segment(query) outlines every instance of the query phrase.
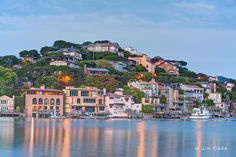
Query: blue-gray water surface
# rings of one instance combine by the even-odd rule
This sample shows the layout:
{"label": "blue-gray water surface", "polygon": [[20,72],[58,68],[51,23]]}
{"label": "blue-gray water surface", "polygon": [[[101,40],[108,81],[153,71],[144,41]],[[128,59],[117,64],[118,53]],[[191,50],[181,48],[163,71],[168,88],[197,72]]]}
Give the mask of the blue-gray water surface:
{"label": "blue-gray water surface", "polygon": [[87,157],[235,157],[236,151],[236,121],[230,120],[187,121],[179,120],[92,120],[62,119],[61,120],[39,119],[28,119],[24,121],[7,118],[0,118],[0,157]]}

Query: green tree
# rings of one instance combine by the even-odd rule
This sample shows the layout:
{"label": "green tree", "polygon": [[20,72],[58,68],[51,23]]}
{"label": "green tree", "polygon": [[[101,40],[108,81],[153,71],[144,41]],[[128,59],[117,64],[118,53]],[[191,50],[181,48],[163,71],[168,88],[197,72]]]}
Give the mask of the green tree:
{"label": "green tree", "polygon": [[147,72],[147,69],[142,65],[137,65],[134,70],[136,72]]}
{"label": "green tree", "polygon": [[51,51],[55,51],[59,49],[49,46],[45,46],[41,48],[40,53],[42,56],[48,55],[46,54]]}
{"label": "green tree", "polygon": [[15,81],[17,76],[15,72],[13,70],[0,66],[0,95],[6,95],[11,96],[14,92],[13,88],[13,84]]}
{"label": "green tree", "polygon": [[37,50],[28,50],[30,51],[25,50],[20,52],[19,53],[19,54],[21,58],[30,57],[37,59],[41,58],[40,57],[40,55]]}
{"label": "green tree", "polygon": [[12,67],[13,65],[21,63],[20,62],[20,61],[16,56],[12,55],[8,55],[6,56],[0,57],[0,66],[8,67]]}
{"label": "green tree", "polygon": [[57,77],[53,76],[45,76],[45,77],[37,79],[35,83],[35,86],[38,87],[40,87],[43,83],[47,88],[56,89],[60,89],[61,87],[61,86]]}
{"label": "green tree", "polygon": [[124,94],[127,95],[132,95],[134,97],[134,101],[137,103],[141,103],[141,101],[145,94],[143,94],[145,93],[139,90],[140,89],[131,88],[126,85],[124,87]]}
{"label": "green tree", "polygon": [[85,80],[83,85],[87,86],[91,86],[101,88],[106,88],[108,92],[114,92],[119,86],[119,81],[118,81],[115,79],[110,75],[106,75],[102,76],[89,76],[85,77]]}
{"label": "green tree", "polygon": [[161,96],[160,101],[161,104],[166,104],[167,103],[167,99],[166,96],[162,95],[164,96]]}
{"label": "green tree", "polygon": [[148,114],[150,114],[154,112],[154,105],[150,105],[152,104],[148,105],[143,105],[142,108],[142,112]]}

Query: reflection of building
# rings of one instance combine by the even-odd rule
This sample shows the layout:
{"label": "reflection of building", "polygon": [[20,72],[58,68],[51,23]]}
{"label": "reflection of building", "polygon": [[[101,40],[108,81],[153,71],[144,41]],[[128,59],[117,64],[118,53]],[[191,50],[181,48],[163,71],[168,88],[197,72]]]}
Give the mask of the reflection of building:
{"label": "reflection of building", "polygon": [[64,90],[66,98],[66,106],[65,111],[66,113],[70,113],[82,111],[89,112],[105,112],[106,110],[104,102],[104,96],[106,93],[106,89],[99,89],[95,87],[87,87],[83,88],[69,87],[69,86],[64,89]]}
{"label": "reflection of building", "polygon": [[4,96],[0,96],[0,112],[14,112],[15,99],[14,95],[13,98],[9,97],[5,95]]}
{"label": "reflection of building", "polygon": [[54,114],[61,115],[62,117],[63,113],[63,106],[64,102],[63,97],[63,91],[59,90],[51,89],[46,89],[44,85],[43,85],[39,88],[32,88],[26,91],[25,96],[25,112],[26,116],[30,117],[32,116],[36,116],[36,114],[39,114],[39,116],[47,115],[48,116],[53,113]]}

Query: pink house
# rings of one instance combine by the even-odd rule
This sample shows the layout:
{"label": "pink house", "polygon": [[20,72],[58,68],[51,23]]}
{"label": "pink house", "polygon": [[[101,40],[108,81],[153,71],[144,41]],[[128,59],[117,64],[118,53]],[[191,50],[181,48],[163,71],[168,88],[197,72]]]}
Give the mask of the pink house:
{"label": "pink house", "polygon": [[46,89],[44,85],[43,85],[39,88],[32,88],[26,91],[25,96],[25,115],[28,117],[34,117],[38,114],[40,116],[45,116],[47,117],[53,114],[55,115],[55,114],[59,116],[63,116],[63,106],[64,102],[63,95],[64,95],[63,91],[59,90],[51,89]]}

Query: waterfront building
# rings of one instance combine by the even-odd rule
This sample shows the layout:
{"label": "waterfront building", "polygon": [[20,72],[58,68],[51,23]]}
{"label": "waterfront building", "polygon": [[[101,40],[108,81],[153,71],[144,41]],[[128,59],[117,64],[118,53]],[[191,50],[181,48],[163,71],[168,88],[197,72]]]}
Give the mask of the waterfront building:
{"label": "waterfront building", "polygon": [[105,105],[111,115],[109,116],[113,117],[117,117],[121,118],[128,117],[129,113],[132,109],[135,109],[135,111],[139,110],[140,106],[136,104],[136,107],[133,100],[133,96],[129,95],[124,95],[123,93],[123,89],[118,88],[114,93],[109,93],[105,95]]}
{"label": "waterfront building", "polygon": [[119,51],[119,45],[118,43],[106,42],[104,43],[98,43],[90,44],[87,46],[87,50],[93,52],[107,52],[118,53]]}
{"label": "waterfront building", "polygon": [[156,80],[152,79],[151,81],[147,82],[148,81],[139,80],[131,82],[128,82],[128,85],[129,87],[139,89],[139,90],[144,92],[146,97],[149,97],[158,96],[158,83],[154,81]]}
{"label": "waterfront building", "polygon": [[63,92],[62,90],[48,89],[43,85],[39,88],[32,88],[28,90],[26,90],[25,95],[25,115],[28,117],[34,117],[38,115],[41,116],[45,116],[47,117],[53,114],[55,115],[62,116],[63,116],[63,104],[64,106]]}
{"label": "waterfront building", "polygon": [[106,93],[106,89],[99,89],[95,87],[82,87],[78,88],[76,87],[67,86],[64,90],[66,102],[65,105],[65,112],[68,114],[70,114],[82,112],[96,112],[94,113],[103,112],[107,112],[107,108],[106,108],[104,100],[104,96]]}
{"label": "waterfront building", "polygon": [[217,87],[216,83],[212,82],[198,82],[198,84],[200,84],[202,88],[204,88],[206,93],[216,93],[216,89]]}
{"label": "waterfront building", "polygon": [[194,101],[198,101],[202,102],[204,98],[203,93],[204,95],[204,89],[200,87],[195,85],[181,84],[180,87],[180,89],[184,91],[184,97],[188,99],[189,101],[189,99]]}
{"label": "waterfront building", "polygon": [[208,99],[213,100],[213,102],[217,105],[221,105],[222,103],[222,94],[220,93],[209,93]]}
{"label": "waterfront building", "polygon": [[0,97],[0,112],[14,112],[15,101],[15,97],[13,95],[13,98],[9,97],[5,95],[1,96]]}

